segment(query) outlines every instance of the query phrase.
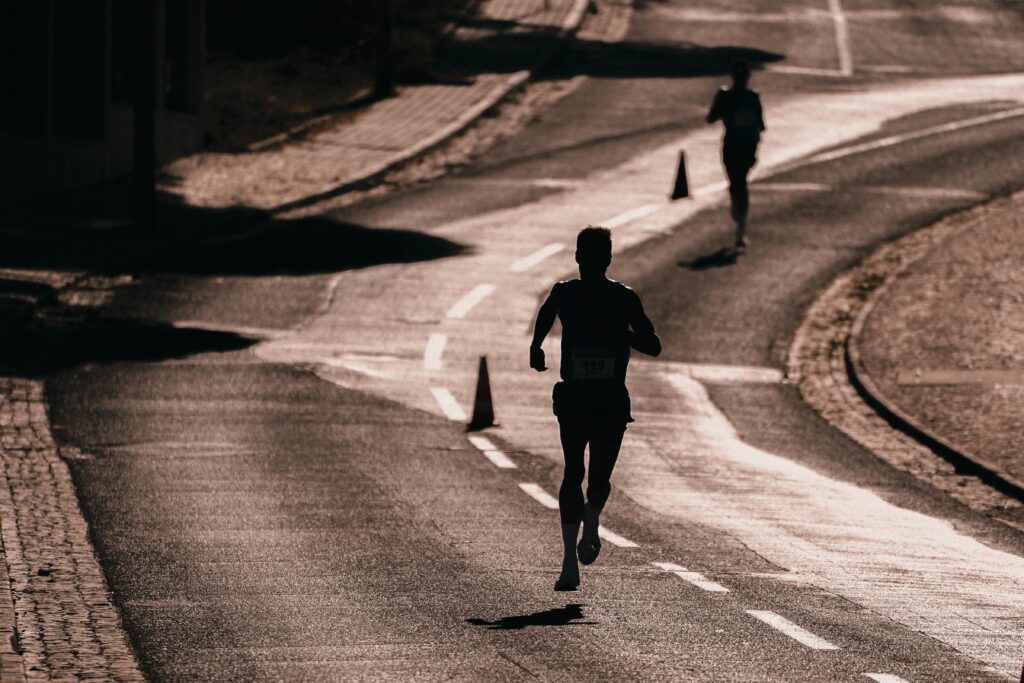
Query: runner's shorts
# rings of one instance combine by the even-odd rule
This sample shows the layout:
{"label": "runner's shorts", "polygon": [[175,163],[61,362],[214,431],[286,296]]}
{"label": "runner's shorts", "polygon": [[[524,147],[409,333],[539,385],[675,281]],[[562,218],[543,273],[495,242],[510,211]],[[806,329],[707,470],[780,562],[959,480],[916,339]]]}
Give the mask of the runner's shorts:
{"label": "runner's shorts", "polygon": [[631,404],[628,390],[623,386],[600,392],[581,390],[569,382],[561,381],[554,385],[552,393],[553,412],[562,424],[573,424],[587,427],[587,432],[596,433],[624,429],[626,424],[635,421],[631,415]]}

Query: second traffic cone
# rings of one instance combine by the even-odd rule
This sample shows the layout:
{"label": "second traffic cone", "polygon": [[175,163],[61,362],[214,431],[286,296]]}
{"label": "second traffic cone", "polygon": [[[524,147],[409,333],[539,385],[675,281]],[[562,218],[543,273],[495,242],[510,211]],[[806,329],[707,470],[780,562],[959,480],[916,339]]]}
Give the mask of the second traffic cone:
{"label": "second traffic cone", "polygon": [[685,151],[680,151],[678,167],[674,187],[671,196],[672,200],[689,197],[688,183],[685,165]]}
{"label": "second traffic cone", "polygon": [[486,357],[481,355],[479,363],[479,372],[472,418],[466,430],[480,430],[495,425],[493,405],[490,387],[489,376]]}

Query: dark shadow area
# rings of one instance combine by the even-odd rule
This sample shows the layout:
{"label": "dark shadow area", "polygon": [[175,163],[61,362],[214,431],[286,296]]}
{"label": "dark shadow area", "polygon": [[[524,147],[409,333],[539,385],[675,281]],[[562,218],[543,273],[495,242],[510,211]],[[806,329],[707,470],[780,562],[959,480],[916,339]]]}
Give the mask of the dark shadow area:
{"label": "dark shadow area", "polygon": [[739,253],[735,248],[729,247],[723,247],[711,253],[697,257],[691,260],[684,260],[677,263],[679,267],[685,268],[696,271],[707,270],[713,268],[719,268],[734,265],[737,261]]}
{"label": "dark shadow area", "polygon": [[318,274],[392,263],[407,263],[457,256],[467,250],[460,244],[412,230],[377,228],[334,220],[327,216],[290,220],[277,218],[263,211],[241,208],[211,209],[186,206],[167,193],[159,198],[157,228],[147,231],[131,225],[130,180],[123,180],[0,212],[0,267],[35,269],[63,269],[100,273],[227,275]]}
{"label": "dark shadow area", "polygon": [[232,333],[191,328],[180,328],[165,324],[131,320],[94,319],[81,323],[36,319],[3,345],[0,357],[0,372],[22,376],[44,376],[60,370],[92,362],[150,362],[183,358],[200,353],[236,351],[247,348],[258,341]]}
{"label": "dark shadow area", "polygon": [[556,626],[579,625],[592,625],[597,622],[583,621],[577,621],[584,618],[582,611],[583,604],[567,604],[566,607],[546,610],[530,614],[503,617],[495,621],[489,621],[477,618],[466,619],[467,623],[474,625],[486,627],[490,630],[519,630],[531,626]]}
{"label": "dark shadow area", "polygon": [[[611,42],[577,39],[568,46],[558,62],[542,75],[549,79],[566,79],[581,75],[611,78],[684,78],[727,74],[734,60],[743,59],[756,69],[765,63],[783,60],[784,55],[742,46],[704,46],[693,44],[656,44],[633,41]],[[492,73],[509,73],[529,68],[536,61],[537,55],[550,47],[551,32],[538,30],[489,35],[475,40],[450,40],[438,49],[437,64],[447,72],[469,74]]]}

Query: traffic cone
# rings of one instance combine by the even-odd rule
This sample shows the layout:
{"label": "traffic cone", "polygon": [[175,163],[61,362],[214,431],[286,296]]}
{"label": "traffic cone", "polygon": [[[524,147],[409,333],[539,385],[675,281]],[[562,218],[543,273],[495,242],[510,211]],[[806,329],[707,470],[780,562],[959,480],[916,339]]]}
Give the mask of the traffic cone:
{"label": "traffic cone", "polygon": [[467,431],[475,431],[484,429],[495,425],[493,405],[486,356],[480,356],[478,378],[472,418],[467,427]]}
{"label": "traffic cone", "polygon": [[681,150],[679,156],[679,162],[673,191],[671,195],[672,200],[688,197],[689,193],[685,165],[685,152]]}

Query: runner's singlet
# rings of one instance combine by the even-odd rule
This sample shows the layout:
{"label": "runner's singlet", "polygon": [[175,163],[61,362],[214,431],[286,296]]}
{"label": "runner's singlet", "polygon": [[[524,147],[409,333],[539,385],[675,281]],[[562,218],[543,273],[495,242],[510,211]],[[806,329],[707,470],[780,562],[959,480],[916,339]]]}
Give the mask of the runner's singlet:
{"label": "runner's singlet", "polygon": [[558,303],[558,314],[562,327],[560,375],[562,380],[585,392],[606,392],[624,388],[626,371],[630,356],[629,337],[629,310],[636,295],[631,289],[616,281],[605,280],[585,285],[580,279],[556,283],[554,290]]}

